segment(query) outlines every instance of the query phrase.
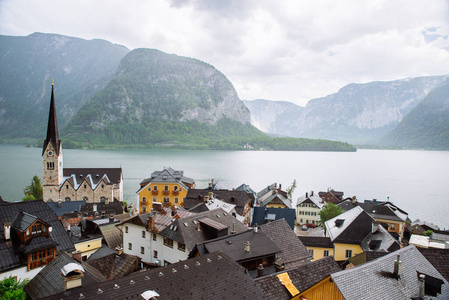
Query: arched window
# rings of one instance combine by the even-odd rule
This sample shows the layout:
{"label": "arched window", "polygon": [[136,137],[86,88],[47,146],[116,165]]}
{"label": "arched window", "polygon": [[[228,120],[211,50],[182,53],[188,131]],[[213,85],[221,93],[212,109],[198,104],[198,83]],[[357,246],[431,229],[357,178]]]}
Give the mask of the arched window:
{"label": "arched window", "polygon": [[82,200],[87,202],[88,201],[88,197],[84,196],[83,198],[84,199]]}
{"label": "arched window", "polygon": [[65,200],[67,202],[71,201],[70,197],[66,197]]}
{"label": "arched window", "polygon": [[105,203],[106,202],[106,198],[105,197],[101,197],[100,200],[101,203]]}

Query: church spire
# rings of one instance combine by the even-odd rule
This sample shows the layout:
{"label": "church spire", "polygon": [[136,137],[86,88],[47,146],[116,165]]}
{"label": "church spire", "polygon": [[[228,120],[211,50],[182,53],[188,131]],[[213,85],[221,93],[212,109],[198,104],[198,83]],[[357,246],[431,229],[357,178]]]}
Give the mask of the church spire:
{"label": "church spire", "polygon": [[47,136],[43,146],[43,155],[47,147],[50,142],[52,143],[56,153],[56,155],[59,155],[60,147],[60,143],[58,129],[56,112],[54,94],[54,84],[52,79],[52,85],[51,100],[49,114],[47,130]]}

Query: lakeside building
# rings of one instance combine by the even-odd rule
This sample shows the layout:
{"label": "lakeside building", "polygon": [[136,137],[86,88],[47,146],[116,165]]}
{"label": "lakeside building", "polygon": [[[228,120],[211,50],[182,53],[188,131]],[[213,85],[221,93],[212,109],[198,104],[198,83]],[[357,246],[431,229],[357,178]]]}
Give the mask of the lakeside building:
{"label": "lakeside building", "polygon": [[154,205],[162,205],[165,207],[169,207],[173,205],[177,205],[184,206],[184,201],[189,189],[195,188],[195,181],[191,178],[184,176],[184,171],[180,170],[175,170],[169,167],[165,168],[161,171],[154,171],[151,175],[151,177],[143,180],[140,184],[140,188],[137,192],[138,196],[138,208],[139,214],[143,214],[152,210]]}
{"label": "lakeside building", "polygon": [[48,202],[67,201],[84,201],[88,203],[108,203],[116,200],[123,201],[123,176],[121,168],[63,168],[63,158],[62,143],[59,137],[54,92],[54,84],[52,83],[51,101],[48,120],[47,135],[43,145],[42,158],[43,156],[43,200]]}

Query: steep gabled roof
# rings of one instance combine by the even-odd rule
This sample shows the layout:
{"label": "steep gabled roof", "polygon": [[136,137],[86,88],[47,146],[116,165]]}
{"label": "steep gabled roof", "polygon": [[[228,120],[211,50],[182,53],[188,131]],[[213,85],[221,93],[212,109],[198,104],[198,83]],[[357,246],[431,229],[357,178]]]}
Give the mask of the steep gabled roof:
{"label": "steep gabled roof", "polygon": [[41,200],[9,203],[0,203],[0,271],[4,271],[21,266],[18,252],[14,250],[14,244],[10,241],[5,241],[4,228],[3,224],[7,223],[11,223],[16,215],[21,212],[25,212],[38,218],[52,227],[52,231],[50,234],[51,239],[58,244],[57,251],[74,251],[75,247],[68,236],[66,231],[63,227],[57,216],[46,203]]}
{"label": "steep gabled roof", "polygon": [[306,202],[313,203],[319,209],[320,209],[326,204],[322,198],[316,195],[310,195],[308,194],[300,196],[297,201],[297,206],[302,203],[308,203]]}
{"label": "steep gabled roof", "polygon": [[[178,219],[161,231],[160,234],[161,235],[186,245],[186,247],[189,252],[194,248],[197,243],[200,243],[212,238],[210,232],[207,228],[203,228],[201,222],[198,221],[206,217],[228,227],[228,233],[230,233],[234,227],[234,230],[238,233],[249,230],[248,228],[232,216],[228,214],[221,209],[217,209],[200,213],[190,216]],[[198,225],[200,229],[198,232]]]}
{"label": "steep gabled roof", "polygon": [[71,201],[51,202],[46,202],[47,205],[55,212],[58,217],[62,217],[64,214],[76,212],[81,212],[82,207],[86,204],[86,201],[82,200],[83,201]]}
{"label": "steep gabled roof", "polygon": [[294,232],[287,223],[285,219],[280,219],[260,226],[260,231],[266,234],[281,250],[281,252],[277,254],[277,259],[282,263],[284,263],[286,269],[291,268],[305,263],[305,262],[310,256],[307,249],[304,245],[301,240],[299,240]]}
{"label": "steep gabled roof", "polygon": [[338,265],[332,257],[328,257],[315,261],[287,270],[254,279],[255,282],[267,299],[277,300],[292,299],[293,297],[279,279],[278,275],[287,273],[293,284],[300,294],[312,287],[316,284],[330,276],[330,274],[339,271],[340,269]]}
{"label": "steep gabled roof", "polygon": [[44,155],[44,151],[45,151],[49,143],[52,143],[53,146],[57,155],[59,155],[59,154],[61,142],[59,139],[58,127],[57,120],[55,103],[54,94],[54,84],[52,83],[51,101],[50,105],[48,122],[47,129],[47,135],[43,145],[43,150],[42,155]]}
{"label": "steep gabled roof", "polygon": [[[440,280],[444,283],[441,288],[441,294],[438,299],[449,299],[449,285],[447,281],[414,246],[408,246],[382,257],[352,268],[332,274],[331,276],[344,298],[348,300],[351,299],[408,299],[418,296],[419,287],[418,280],[418,272],[422,273]],[[394,262],[399,254],[401,264],[399,280],[393,273],[394,267]]]}
{"label": "steep gabled roof", "polygon": [[189,209],[204,201],[204,197],[209,195],[209,191],[213,193],[213,197],[220,200],[230,204],[235,205],[236,212],[241,215],[243,214],[245,205],[246,205],[252,201],[254,201],[254,195],[245,191],[227,190],[193,189],[189,189],[187,193],[186,197],[184,201],[184,208]]}
{"label": "steep gabled roof", "polygon": [[[281,250],[265,233],[261,232],[255,233],[253,229],[236,234],[233,234],[207,241],[200,244],[206,251],[206,253],[221,252],[238,262],[243,262],[263,257],[271,256],[281,252]],[[245,251],[245,246],[248,241],[250,244],[250,251]]]}
{"label": "steep gabled roof", "polygon": [[108,181],[114,184],[119,184],[122,180],[122,168],[63,168],[63,177],[72,177],[75,181],[74,186],[76,190],[85,178],[89,178],[90,182],[88,183],[94,187],[106,176]]}
{"label": "steep gabled roof", "polygon": [[184,171],[179,170],[175,170],[169,167],[161,171],[154,171],[149,178],[144,179],[140,184],[140,189],[136,192],[139,193],[143,189],[147,187],[151,183],[177,183],[184,187],[187,191],[190,188],[185,184],[191,185],[196,182],[191,178],[184,176]]}
{"label": "steep gabled roof", "polygon": [[[66,253],[63,252],[47,265],[26,285],[24,289],[29,297],[32,299],[38,299],[60,293],[64,291],[64,279],[61,270],[64,266],[70,263],[75,263],[79,264],[80,263]],[[82,280],[82,287],[89,285],[107,280],[102,276],[97,274],[98,273],[93,274],[90,272],[90,268],[85,268],[84,276]]]}
{"label": "steep gabled roof", "polygon": [[367,214],[362,208],[358,206],[344,213],[325,222],[326,229],[332,242],[335,243],[341,243],[356,244],[360,245],[363,239],[371,232],[374,219]]}
{"label": "steep gabled roof", "polygon": [[449,280],[449,249],[424,248],[417,248],[432,265],[439,271],[441,275],[443,275],[448,282]]}
{"label": "steep gabled roof", "polygon": [[160,299],[266,299],[243,267],[222,253],[214,253],[172,264],[168,266],[131,274],[127,276],[106,282],[79,288],[72,289],[66,292],[47,298],[52,299],[79,300],[81,293],[85,299],[138,299],[143,292],[151,290],[156,292],[160,295]]}

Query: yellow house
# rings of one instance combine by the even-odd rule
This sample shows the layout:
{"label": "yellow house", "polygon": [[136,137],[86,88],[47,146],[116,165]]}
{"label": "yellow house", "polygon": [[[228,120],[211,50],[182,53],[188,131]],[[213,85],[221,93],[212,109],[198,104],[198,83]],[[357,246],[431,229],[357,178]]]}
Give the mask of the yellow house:
{"label": "yellow house", "polygon": [[302,265],[280,272],[259,277],[253,280],[264,294],[267,299],[277,299],[326,300],[331,299],[340,300],[344,299],[339,290],[331,278],[331,274],[341,271],[338,265],[332,257],[326,257],[326,258]]}
{"label": "yellow house", "polygon": [[138,195],[139,213],[141,214],[150,211],[155,204],[165,206],[170,206],[175,204],[183,206],[185,197],[186,197],[188,189],[195,187],[195,181],[192,179],[184,176],[184,172],[170,168],[165,168],[161,171],[156,171],[151,174],[151,177],[144,180],[140,183],[140,188],[137,193]]}
{"label": "yellow house", "polygon": [[329,237],[324,237],[304,236],[298,236],[301,241],[307,249],[312,257],[311,260],[313,261],[321,259],[330,256],[334,256],[334,247]]}

